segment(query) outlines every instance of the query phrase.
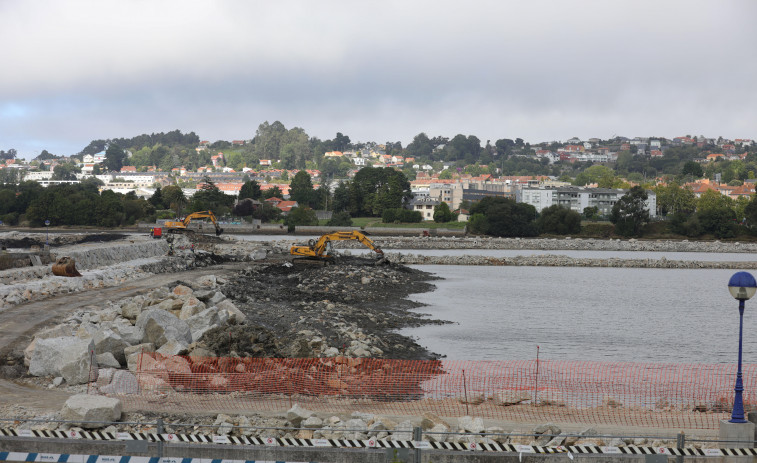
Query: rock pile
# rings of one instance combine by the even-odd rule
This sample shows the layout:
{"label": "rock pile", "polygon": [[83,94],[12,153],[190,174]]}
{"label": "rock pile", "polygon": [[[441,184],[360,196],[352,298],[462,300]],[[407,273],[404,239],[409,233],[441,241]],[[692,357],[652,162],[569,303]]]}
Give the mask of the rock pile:
{"label": "rock pile", "polygon": [[[198,346],[196,342],[209,330],[222,326],[244,324],[246,316],[216,288],[225,282],[211,275],[200,279],[195,289],[180,283],[172,288],[157,288],[144,295],[116,302],[105,302],[102,306],[76,312],[61,324],[36,334],[31,344],[26,348],[24,361],[32,375],[61,377],[68,384],[81,384],[96,380],[102,374],[104,378],[113,379],[114,372],[100,370],[100,367],[137,369],[142,352],[156,352],[167,357],[189,353]],[[119,379],[128,384],[132,380],[122,375]],[[155,385],[141,385],[147,389]],[[100,381],[105,387],[110,382]]]}
{"label": "rock pile", "polygon": [[492,257],[476,255],[448,256],[434,256],[414,254],[385,253],[387,259],[393,262],[408,265],[463,265],[486,266],[540,266],[563,267],[602,267],[635,268],[691,269],[757,269],[757,261],[752,262],[744,261],[723,262],[713,261],[691,261],[669,260],[664,258],[658,259],[591,258],[577,258],[560,255],[540,255],[505,257]]}
{"label": "rock pile", "polygon": [[[492,249],[515,250],[583,250],[606,251],[639,251],[650,252],[659,251],[672,252],[757,253],[757,243],[706,241],[641,240],[633,239],[624,240],[614,239],[548,238],[516,238],[478,237],[472,236],[462,237],[381,237],[373,239],[382,249]],[[335,248],[362,248],[362,244],[352,241],[334,242]],[[280,241],[281,245],[285,247],[285,241]]]}

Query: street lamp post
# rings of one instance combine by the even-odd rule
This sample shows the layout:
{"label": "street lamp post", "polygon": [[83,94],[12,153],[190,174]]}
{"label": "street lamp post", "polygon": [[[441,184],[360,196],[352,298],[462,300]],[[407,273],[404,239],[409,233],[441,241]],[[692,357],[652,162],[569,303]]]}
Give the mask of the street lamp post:
{"label": "street lamp post", "polygon": [[48,219],[46,219],[44,223],[46,227],[46,245],[49,246],[49,230],[50,220]]}
{"label": "street lamp post", "polygon": [[735,423],[747,423],[744,417],[743,398],[742,363],[742,346],[743,316],[745,301],[753,297],[757,289],[757,281],[750,273],[741,271],[734,274],[730,279],[728,285],[729,290],[732,296],[739,301],[739,314],[740,318],[739,327],[739,337],[738,366],[736,383],[734,391],[735,395],[731,418],[728,422]]}

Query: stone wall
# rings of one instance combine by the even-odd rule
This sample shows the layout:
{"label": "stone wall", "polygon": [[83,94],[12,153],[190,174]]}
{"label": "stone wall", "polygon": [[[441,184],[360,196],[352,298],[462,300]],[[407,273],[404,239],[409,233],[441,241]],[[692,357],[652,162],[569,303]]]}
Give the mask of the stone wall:
{"label": "stone wall", "polygon": [[76,266],[79,271],[105,267],[133,260],[165,255],[168,250],[168,243],[164,240],[146,240],[136,239],[126,241],[122,243],[94,243],[56,248],[51,250],[51,256],[53,261],[62,256],[68,256],[76,259]]}

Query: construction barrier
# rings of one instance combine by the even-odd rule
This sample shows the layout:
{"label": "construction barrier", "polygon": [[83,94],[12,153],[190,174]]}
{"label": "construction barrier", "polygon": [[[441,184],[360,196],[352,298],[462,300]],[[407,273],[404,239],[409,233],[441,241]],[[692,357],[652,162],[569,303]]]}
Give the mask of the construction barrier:
{"label": "construction barrier", "polygon": [[[101,393],[120,398],[125,410],[146,410],[172,412],[216,412],[235,413],[261,411],[284,412],[296,403],[310,411],[337,414],[357,411],[366,413],[419,416],[426,412],[446,417],[472,416],[526,423],[578,423],[687,429],[716,429],[720,420],[730,417],[736,373],[735,365],[624,363],[569,361],[487,361],[393,360],[337,357],[297,359],[162,356],[154,353],[141,355],[138,371],[132,375],[116,375],[113,380],[102,378],[90,385],[90,393]],[[743,365],[745,410],[751,410],[756,405],[757,365]]]}

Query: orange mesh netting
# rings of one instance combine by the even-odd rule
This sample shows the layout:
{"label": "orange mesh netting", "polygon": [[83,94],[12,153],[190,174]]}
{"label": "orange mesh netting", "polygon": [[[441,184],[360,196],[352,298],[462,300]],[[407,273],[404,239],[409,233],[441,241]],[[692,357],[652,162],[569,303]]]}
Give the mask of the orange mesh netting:
{"label": "orange mesh netting", "polygon": [[[355,411],[396,415],[419,415],[427,411],[446,417],[472,416],[526,423],[539,422],[576,423],[704,429],[716,429],[719,421],[730,416],[736,372],[736,365],[618,363],[571,361],[538,361],[533,360],[517,361],[444,361],[325,358],[292,359],[164,356],[146,353],[141,355],[136,378],[121,374],[102,390],[108,379],[102,378],[91,385],[91,392],[107,394],[121,398],[125,410],[145,410],[175,412],[284,412],[295,403],[315,412],[348,413]],[[757,382],[757,365],[743,365],[745,409],[750,410],[757,401],[753,387]]]}

